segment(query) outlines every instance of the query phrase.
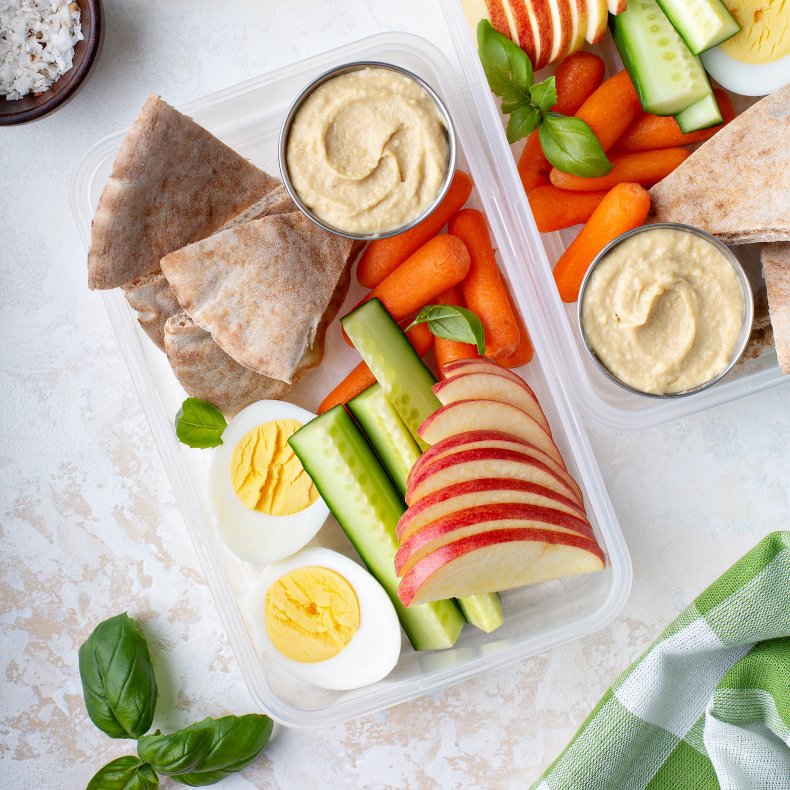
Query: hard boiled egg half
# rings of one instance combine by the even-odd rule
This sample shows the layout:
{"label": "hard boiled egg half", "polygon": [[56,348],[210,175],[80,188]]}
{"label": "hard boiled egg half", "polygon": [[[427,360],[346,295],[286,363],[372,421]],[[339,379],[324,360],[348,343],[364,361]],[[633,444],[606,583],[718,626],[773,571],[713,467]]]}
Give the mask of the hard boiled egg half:
{"label": "hard boiled egg half", "polygon": [[254,625],[265,650],[291,675],[318,687],[334,690],[354,689],[379,681],[393,669],[399,657],[401,644],[400,626],[394,606],[381,585],[362,567],[347,557],[327,548],[308,548],[285,560],[269,565],[264,571],[252,595],[251,610]]}
{"label": "hard boiled egg half", "polygon": [[286,440],[315,415],[286,401],[267,400],[254,403],[237,414],[224,430],[221,445],[215,450],[209,476],[209,493],[220,533],[227,546],[240,558],[255,563],[274,562],[295,553],[312,539],[326,520],[329,510]]}

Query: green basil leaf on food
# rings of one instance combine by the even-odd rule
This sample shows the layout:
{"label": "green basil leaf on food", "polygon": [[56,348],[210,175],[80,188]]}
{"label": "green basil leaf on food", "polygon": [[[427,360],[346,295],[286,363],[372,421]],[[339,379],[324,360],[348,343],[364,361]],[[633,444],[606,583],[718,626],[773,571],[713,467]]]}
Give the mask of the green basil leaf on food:
{"label": "green basil leaf on food", "polygon": [[168,735],[157,734],[141,737],[138,741],[138,755],[140,759],[152,765],[159,774],[169,775],[192,772],[202,765],[213,745],[214,736],[210,728],[180,730]]}
{"label": "green basil leaf on food", "polygon": [[188,397],[183,403],[176,416],[175,423],[176,435],[181,442],[193,448],[203,449],[215,447],[222,444],[222,433],[228,425],[221,411],[214,405],[198,398]]}
{"label": "green basil leaf on food", "polygon": [[506,132],[508,142],[512,144],[529,135],[538,128],[541,117],[541,113],[536,107],[531,104],[524,104],[512,110],[508,122]]}
{"label": "green basil leaf on food", "polygon": [[542,112],[548,112],[557,102],[557,97],[555,77],[551,76],[540,83],[535,84],[530,87],[530,96],[532,101],[538,108]]}
{"label": "green basil leaf on food", "polygon": [[86,790],[156,790],[159,786],[159,780],[152,767],[134,756],[125,756],[112,761],[99,770],[88,783]]}
{"label": "green basil leaf on food", "polygon": [[431,332],[436,336],[477,346],[478,353],[485,354],[485,335],[482,323],[477,315],[472,311],[461,307],[449,305],[428,305],[422,309],[408,328],[422,323],[426,323]]}
{"label": "green basil leaf on food", "polygon": [[133,620],[124,613],[100,622],[79,650],[79,668],[87,711],[94,724],[109,736],[115,738],[138,738],[151,727],[157,697],[157,685],[146,640]]}
{"label": "green basil leaf on food", "polygon": [[[244,768],[256,759],[268,742],[272,731],[272,721],[268,716],[257,714],[249,714],[242,716],[228,716],[217,719],[207,718],[167,736],[154,736],[172,739],[173,749],[177,739],[190,737],[193,732],[209,732],[210,740],[206,753],[188,771],[170,775],[174,781],[194,787],[211,785]],[[153,753],[153,742],[146,739],[145,754]],[[198,738],[196,742],[198,749],[202,749],[202,739]]]}
{"label": "green basil leaf on food", "polygon": [[540,143],[545,156],[553,166],[564,172],[586,178],[603,176],[610,172],[613,165],[606,155],[593,131],[582,119],[563,115],[553,112],[544,113],[539,129]]}
{"label": "green basil leaf on food", "polygon": [[487,19],[482,19],[477,28],[478,48],[479,56],[491,90],[502,99],[502,111],[508,113],[521,103],[530,101],[529,89],[534,81],[532,65],[525,51],[507,37],[495,30]]}

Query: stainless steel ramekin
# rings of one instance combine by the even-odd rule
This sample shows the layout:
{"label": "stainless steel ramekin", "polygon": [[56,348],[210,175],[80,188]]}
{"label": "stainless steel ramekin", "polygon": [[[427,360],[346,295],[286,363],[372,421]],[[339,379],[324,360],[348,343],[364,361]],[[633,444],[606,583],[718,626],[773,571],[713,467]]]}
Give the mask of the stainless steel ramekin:
{"label": "stainless steel ramekin", "polygon": [[[658,223],[642,226],[621,235],[608,244],[594,259],[583,280],[580,288],[577,311],[577,319],[584,345],[597,367],[608,379],[627,391],[633,394],[656,399],[672,399],[692,395],[702,391],[713,385],[730,372],[742,355],[748,343],[753,323],[754,309],[753,294],[749,280],[737,258],[727,246],[711,235],[695,227],[678,223]],[[695,388],[679,392],[659,394],[645,392],[630,386],[618,378],[605,366],[592,349],[586,336],[582,320],[582,309],[588,283],[599,263],[617,246],[632,236],[656,229],[674,229],[693,234],[709,242],[722,253],[735,272],[741,285],[744,304],[742,331],[727,367],[710,380]]]}
{"label": "stainless steel ramekin", "polygon": [[[337,235],[360,241],[367,241],[394,236],[413,227],[434,211],[449,189],[454,174],[457,154],[456,133],[448,110],[436,92],[422,79],[408,70],[392,64],[374,61],[359,61],[335,67],[317,77],[302,90],[289,109],[282,124],[279,139],[279,164],[282,180],[289,194],[297,206],[309,219],[322,228]],[[444,121],[448,144],[448,161],[444,180],[435,199],[424,211],[402,226],[368,234],[350,232],[330,225],[305,205],[290,178],[286,158],[288,138],[293,120],[304,101],[320,86],[336,77],[349,72],[369,68],[381,68],[397,72],[413,80],[431,97]]]}

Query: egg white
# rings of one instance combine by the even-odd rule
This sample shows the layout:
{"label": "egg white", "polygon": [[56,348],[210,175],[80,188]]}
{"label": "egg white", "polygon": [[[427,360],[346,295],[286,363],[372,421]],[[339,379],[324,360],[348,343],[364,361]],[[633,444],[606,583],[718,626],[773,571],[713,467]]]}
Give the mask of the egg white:
{"label": "egg white", "polygon": [[[396,611],[387,593],[370,573],[351,559],[329,549],[316,547],[305,549],[288,559],[269,565],[263,572],[251,596],[250,609],[255,630],[265,651],[292,676],[318,687],[331,690],[350,690],[377,682],[390,673],[398,661],[401,647],[401,631]],[[265,621],[265,603],[267,590],[280,578],[299,567],[315,566],[331,569],[345,578],[355,591],[360,606],[360,625],[345,648],[331,658],[320,662],[304,663],[287,658],[275,648],[267,632]]]}
{"label": "egg white", "polygon": [[250,509],[241,500],[234,489],[231,476],[231,458],[236,447],[246,434],[258,426],[277,420],[294,420],[304,425],[316,416],[312,413],[286,401],[264,400],[252,404],[237,414],[226,427],[222,435],[223,444],[215,450],[209,473],[209,494],[219,531],[226,545],[240,558],[253,563],[265,563],[278,561],[298,551],[314,537],[328,517],[329,510],[321,497],[302,511],[289,515],[277,516]]}
{"label": "egg white", "polygon": [[735,93],[748,96],[761,96],[769,94],[790,83],[790,54],[770,63],[756,64],[744,63],[733,58],[718,46],[701,55],[703,65],[710,75],[725,88]]}

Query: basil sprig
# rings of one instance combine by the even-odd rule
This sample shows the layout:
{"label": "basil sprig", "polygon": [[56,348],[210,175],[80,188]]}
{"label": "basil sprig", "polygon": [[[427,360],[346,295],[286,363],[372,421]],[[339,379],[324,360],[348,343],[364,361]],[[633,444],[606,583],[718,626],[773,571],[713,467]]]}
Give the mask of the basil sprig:
{"label": "basil sprig", "polygon": [[225,418],[218,408],[212,404],[198,398],[188,397],[183,403],[176,416],[175,423],[176,435],[181,442],[193,448],[203,449],[215,447],[222,444],[222,434],[227,425]]}
{"label": "basil sprig", "polygon": [[592,130],[582,119],[562,115],[550,110],[558,102],[554,76],[535,84],[532,65],[526,53],[518,45],[494,29],[487,19],[482,19],[477,26],[478,52],[491,90],[502,99],[502,111],[510,116],[507,127],[507,139],[511,144],[527,136],[538,129],[541,146],[548,161],[561,171],[584,177],[605,176],[613,167]]}
{"label": "basil sprig", "polygon": [[157,697],[157,686],[147,644],[135,622],[125,612],[100,623],[79,650],[79,668],[88,715],[96,726],[112,738],[136,738],[144,734],[151,726]]}
{"label": "basil sprig", "polygon": [[418,314],[408,328],[424,323],[428,325],[429,330],[436,336],[443,338],[476,345],[479,354],[485,354],[486,349],[484,328],[478,316],[472,311],[461,307],[449,305],[426,305]]}
{"label": "basil sprig", "polygon": [[249,714],[241,717],[227,716],[219,719],[207,718],[188,727],[168,735],[147,736],[138,740],[138,752],[140,759],[150,763],[158,773],[170,776],[173,780],[189,786],[203,786],[213,784],[246,767],[262,752],[271,735],[273,723],[266,715]]}
{"label": "basil sprig", "polygon": [[156,774],[150,766],[134,756],[124,756],[111,761],[97,772],[88,784],[86,790],[156,790],[159,786],[159,780]]}
{"label": "basil sprig", "polygon": [[265,715],[226,716],[218,719],[208,718],[170,734],[143,735],[152,724],[157,695],[156,679],[145,639],[133,620],[124,613],[100,623],[79,650],[79,662],[85,700],[90,718],[104,732],[112,737],[137,738],[138,757],[126,756],[112,761],[99,770],[89,783],[87,790],[158,790],[159,773],[187,786],[204,786],[214,784],[249,765],[261,752],[268,742],[272,731],[272,721]]}

